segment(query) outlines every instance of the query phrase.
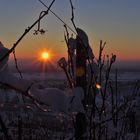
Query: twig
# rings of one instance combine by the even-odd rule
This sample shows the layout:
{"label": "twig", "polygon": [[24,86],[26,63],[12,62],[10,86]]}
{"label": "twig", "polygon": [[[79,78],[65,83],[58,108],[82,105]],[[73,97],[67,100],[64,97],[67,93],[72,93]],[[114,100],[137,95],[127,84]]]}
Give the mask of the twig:
{"label": "twig", "polygon": [[[118,70],[116,68],[115,75],[115,91],[116,97],[115,110],[117,110],[118,106]],[[119,113],[115,112],[115,124],[117,128],[117,123],[118,121],[117,120],[118,114]]]}
{"label": "twig", "polygon": [[23,77],[21,71],[19,69],[17,60],[15,52],[15,50],[13,50],[13,53],[15,62],[16,68],[21,78],[23,79]]}
{"label": "twig", "polygon": [[19,89],[8,84],[4,83],[0,81],[0,85],[1,84],[15,90],[15,91],[19,91],[17,92],[22,93],[22,95],[29,97],[37,107],[44,111],[45,110],[47,110],[39,106],[42,105],[48,106],[48,105],[40,101],[32,96],[29,92],[30,88],[32,87],[33,83],[30,85],[29,86],[25,92],[24,90],[24,92]]}
{"label": "twig", "polygon": [[[109,66],[106,73],[106,77],[104,90],[103,95],[103,100],[102,109],[103,111],[104,107],[106,95],[106,93],[108,82],[109,79],[112,66],[112,65],[115,61],[116,59],[116,55],[111,54],[113,55],[112,56],[110,60]],[[102,112],[101,110],[101,114]]]}
{"label": "twig", "polygon": [[[112,117],[108,119],[100,122],[95,125],[100,125],[113,120],[113,118]],[[120,120],[127,117],[124,115],[123,116],[117,119],[118,120]]]}
{"label": "twig", "polygon": [[[74,69],[73,58],[73,54],[72,54],[69,42],[69,33],[66,25],[64,25],[66,32],[66,36],[64,33],[65,40],[68,50],[68,59],[69,73],[72,80],[74,77]],[[71,72],[70,70],[71,67]],[[71,73],[72,71],[72,75]]]}
{"label": "twig", "polygon": [[[21,78],[22,80],[23,78],[23,76],[18,66],[18,62],[16,57],[15,50],[13,52],[15,62],[16,68]],[[24,106],[25,104],[25,100],[23,94],[21,94],[22,99],[23,101]],[[25,110],[24,110],[25,112],[27,111]]]}
{"label": "twig", "polygon": [[38,19],[29,27],[26,29],[25,30],[23,34],[21,36],[17,41],[15,44],[13,44],[12,48],[4,55],[0,58],[0,62],[4,60],[9,54],[13,52],[16,47],[19,43],[30,30],[38,23],[41,19],[47,15],[51,7],[55,1],[56,0],[53,0],[48,8],[46,12],[44,12],[44,14]]}
{"label": "twig", "polygon": [[99,66],[101,66],[102,54],[103,51],[105,46],[106,46],[106,42],[103,43],[101,39],[100,41],[100,45],[99,56],[98,60]]}
{"label": "twig", "polygon": [[115,126],[114,113],[114,92],[113,88],[111,84],[111,82],[109,82],[109,86],[111,91],[111,99],[112,109],[111,114],[112,112],[113,123]]}
{"label": "twig", "polygon": [[[65,24],[67,23],[63,21],[62,18],[61,18],[54,12],[50,9],[49,11],[60,21],[65,25],[75,34],[77,33],[67,24]],[[48,9],[49,8],[45,3],[40,0],[37,0]]]}
{"label": "twig", "polygon": [[72,81],[70,80],[72,80],[71,77],[70,77],[68,72],[67,71],[67,63],[64,57],[63,57],[58,61],[58,65],[63,69],[65,73],[70,86],[71,89],[74,85]]}
{"label": "twig", "polygon": [[74,21],[74,7],[72,3],[72,0],[70,0],[70,3],[72,12],[72,16],[71,20],[74,27],[77,32],[77,28]]}
{"label": "twig", "polygon": [[101,84],[102,78],[102,69],[104,65],[105,57],[104,55],[103,62],[102,61],[102,53],[106,45],[106,42],[103,43],[101,39],[100,41],[100,45],[99,56],[98,60],[99,72],[99,83],[101,86],[102,82]]}

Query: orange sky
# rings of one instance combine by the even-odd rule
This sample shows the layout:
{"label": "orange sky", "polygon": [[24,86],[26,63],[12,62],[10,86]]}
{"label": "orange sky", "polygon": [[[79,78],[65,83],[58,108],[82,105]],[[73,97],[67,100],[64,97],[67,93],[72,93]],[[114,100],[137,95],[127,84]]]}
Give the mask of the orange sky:
{"label": "orange sky", "polygon": [[[127,0],[127,4],[125,1],[108,1],[110,0],[102,1],[92,1],[78,0],[73,2],[75,9],[75,21],[76,25],[84,30],[88,34],[89,38],[90,44],[96,57],[98,57],[99,41],[102,40],[107,42],[107,46],[104,53],[107,54],[115,53],[118,60],[123,60],[140,62],[140,38],[140,27],[139,29],[140,21],[139,15],[140,11],[140,2],[136,0]],[[22,34],[26,28],[32,24],[38,17],[40,12],[45,9],[40,3],[26,0],[22,1],[17,0],[13,1],[3,0],[0,5],[0,17],[1,21],[0,30],[0,40],[7,48],[11,48],[11,47]],[[37,26],[23,39],[17,47],[16,52],[18,59],[24,59],[31,58],[36,59],[38,56],[38,52],[45,48],[52,52],[52,60],[58,59],[66,55],[67,51],[66,46],[64,40],[64,28],[62,23],[60,22],[50,13],[41,23],[41,27],[47,31],[45,35],[40,35],[34,36],[33,32],[37,27]],[[71,16],[71,11],[70,6],[68,1],[60,1],[55,3],[52,9],[65,21],[73,28],[72,24],[70,20]],[[49,6],[49,1],[45,3]]]}

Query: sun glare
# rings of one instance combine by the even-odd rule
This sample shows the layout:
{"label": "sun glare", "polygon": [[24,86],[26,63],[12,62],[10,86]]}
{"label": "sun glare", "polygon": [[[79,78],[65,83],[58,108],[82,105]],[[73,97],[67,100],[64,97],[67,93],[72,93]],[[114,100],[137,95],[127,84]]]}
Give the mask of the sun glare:
{"label": "sun glare", "polygon": [[97,89],[101,89],[101,85],[97,83],[96,86]]}
{"label": "sun glare", "polygon": [[47,60],[49,57],[49,53],[47,52],[42,52],[41,56],[43,60]]}

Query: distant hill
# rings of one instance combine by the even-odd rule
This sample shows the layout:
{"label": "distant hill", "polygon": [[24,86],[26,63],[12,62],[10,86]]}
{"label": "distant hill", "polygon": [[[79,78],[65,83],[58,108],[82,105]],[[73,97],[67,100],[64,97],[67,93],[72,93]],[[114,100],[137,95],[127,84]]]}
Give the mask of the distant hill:
{"label": "distant hill", "polygon": [[[23,72],[45,72],[43,73],[49,72],[53,72],[62,71],[61,68],[56,64],[58,63],[53,63],[48,61],[45,63],[46,62],[41,62],[37,61],[39,62],[34,62],[30,60],[26,61],[28,60],[20,60],[19,62],[18,60],[18,65],[19,69]],[[12,61],[7,65],[9,65],[9,69],[14,72],[17,72],[15,65],[16,64]]]}
{"label": "distant hill", "polygon": [[[57,62],[47,61],[46,63],[39,61],[34,62],[33,60],[19,60],[18,63],[18,65],[22,72],[46,72],[44,73],[49,72],[55,72],[62,71],[62,69],[58,66]],[[117,60],[115,64],[114,63],[112,68],[113,70],[117,68],[118,70],[123,71],[127,71],[140,72],[140,61],[121,61]],[[14,61],[10,61],[9,63],[9,67],[13,72],[17,71],[15,65]]]}

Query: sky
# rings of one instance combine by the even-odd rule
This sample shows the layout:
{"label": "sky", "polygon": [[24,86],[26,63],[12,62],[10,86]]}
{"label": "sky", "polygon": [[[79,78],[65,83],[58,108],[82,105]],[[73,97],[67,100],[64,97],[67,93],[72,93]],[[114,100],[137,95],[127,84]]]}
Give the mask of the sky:
{"label": "sky", "polygon": [[[140,66],[140,0],[73,0],[75,20],[76,26],[82,28],[88,35],[90,44],[96,57],[98,57],[99,43],[100,40],[106,41],[107,45],[104,53],[109,55],[113,53],[117,55],[117,60],[125,63],[134,65],[138,67]],[[40,12],[47,9],[37,0],[0,0],[0,40],[7,48],[11,48],[12,46],[23,33],[25,29],[32,25],[32,24],[39,16]],[[56,60],[66,55],[67,51],[66,46],[64,40],[64,28],[62,23],[58,19],[50,13],[41,21],[41,27],[46,30],[45,35],[33,35],[34,30],[37,29],[37,26],[34,27],[26,37],[21,41],[17,47],[16,52],[18,59],[37,59],[40,51],[44,49],[48,50],[52,54],[51,57]],[[73,28],[71,21],[71,10],[69,0],[56,0],[54,4],[51,9],[56,13],[72,28]],[[46,5],[50,4],[52,0],[42,0]]]}

